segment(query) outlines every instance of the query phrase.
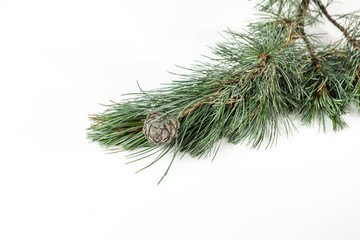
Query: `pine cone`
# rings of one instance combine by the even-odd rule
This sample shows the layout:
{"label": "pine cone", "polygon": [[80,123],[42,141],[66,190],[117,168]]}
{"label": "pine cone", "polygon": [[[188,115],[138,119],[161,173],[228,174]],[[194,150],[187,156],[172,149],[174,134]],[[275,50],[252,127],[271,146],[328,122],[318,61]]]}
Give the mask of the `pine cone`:
{"label": "pine cone", "polygon": [[144,123],[143,132],[146,138],[152,143],[157,145],[168,144],[176,137],[177,131],[180,125],[179,121],[175,119],[169,119],[169,115],[162,111],[158,111],[147,115],[147,117]]}

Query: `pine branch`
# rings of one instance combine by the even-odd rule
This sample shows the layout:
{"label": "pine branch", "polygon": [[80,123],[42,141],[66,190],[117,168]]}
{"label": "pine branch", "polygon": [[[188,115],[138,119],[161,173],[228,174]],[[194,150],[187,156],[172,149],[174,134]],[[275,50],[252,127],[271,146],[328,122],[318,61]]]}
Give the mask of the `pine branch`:
{"label": "pine branch", "polygon": [[356,49],[359,50],[360,50],[360,45],[359,41],[352,37],[344,27],[337,22],[328,12],[326,7],[324,6],[320,0],[315,0],[316,3],[319,7],[322,12],[330,22],[340,30],[349,42],[351,42]]}
{"label": "pine branch", "polygon": [[[305,31],[305,16],[308,10],[310,0],[302,0],[301,4],[300,5],[300,9],[299,13],[300,19],[299,24],[300,34],[303,40],[310,55],[313,65],[315,68],[317,73],[321,73],[321,69],[318,58],[316,57],[315,52],[315,51],[309,40]],[[323,78],[324,77],[320,76],[321,80],[321,84],[320,82],[318,89],[317,87],[318,98],[319,97],[323,94],[323,90],[326,86],[326,84],[324,84]]]}
{"label": "pine branch", "polygon": [[[352,36],[353,32],[345,29],[332,18],[319,0],[314,0],[316,5],[310,4],[312,0],[259,0],[259,10],[267,15],[265,21],[251,22],[243,33],[227,31],[225,41],[216,45],[213,49],[214,57],[207,57],[208,62],[199,62],[186,69],[190,72],[186,74],[177,74],[178,79],[161,88],[148,91],[141,90],[131,98],[119,103],[114,102],[102,113],[90,117],[93,123],[88,129],[88,138],[113,151],[122,150],[138,150],[130,156],[138,159],[129,162],[138,161],[157,153],[157,158],[140,170],[148,168],[160,160],[165,154],[173,152],[174,156],[160,181],[165,177],[172,164],[176,155],[181,152],[189,154],[193,157],[206,157],[210,155],[216,155],[220,140],[227,137],[230,143],[240,143],[245,142],[253,148],[258,148],[266,139],[268,147],[277,141],[282,126],[287,134],[292,131],[293,125],[291,120],[293,114],[301,114],[303,124],[309,124],[318,119],[320,123],[325,123],[325,118],[331,118],[334,130],[341,129],[346,126],[341,117],[347,110],[351,99],[359,98],[360,87],[353,91],[354,71],[358,69],[354,85],[358,85],[360,73],[358,66],[357,53],[353,52],[353,46],[358,49],[359,42]],[[318,21],[322,13],[342,31],[346,39],[351,42],[350,48],[346,48],[341,42],[326,47],[317,37],[306,33],[305,28]],[[165,114],[170,122],[176,123],[176,137],[172,136],[169,141],[159,141],[165,145],[158,147],[148,141],[150,132],[143,133],[148,117],[161,112]]]}
{"label": "pine branch", "polygon": [[308,10],[310,0],[302,0],[301,4],[300,5],[299,18],[300,16],[299,25],[300,33],[302,38],[305,43],[309,53],[314,66],[315,66],[317,72],[321,72],[319,61],[315,54],[315,51],[309,40],[305,31],[305,16]]}
{"label": "pine branch", "polygon": [[[332,24],[340,30],[348,41],[354,46],[357,51],[360,51],[360,42],[356,39],[350,35],[346,28],[344,27],[339,23],[331,16],[327,10],[326,6],[320,1],[322,0],[315,0],[316,4],[317,4],[321,11]],[[354,80],[354,86],[356,87],[359,81],[360,77],[360,65],[357,69],[356,74],[356,76]]]}

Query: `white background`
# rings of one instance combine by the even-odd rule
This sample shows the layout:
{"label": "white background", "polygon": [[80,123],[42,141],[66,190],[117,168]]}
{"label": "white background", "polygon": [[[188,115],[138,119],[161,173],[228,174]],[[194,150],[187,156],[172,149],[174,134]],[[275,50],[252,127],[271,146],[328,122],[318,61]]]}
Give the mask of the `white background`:
{"label": "white background", "polygon": [[[166,71],[179,71],[174,65],[188,66],[196,60],[202,60],[200,54],[210,54],[208,47],[221,40],[220,32],[228,27],[240,31],[248,21],[254,20],[253,2],[242,0],[147,0],[130,1],[52,0],[14,1],[0,0],[0,96],[1,116],[0,147],[0,239],[77,240],[103,239],[108,240],[176,239],[281,240],[295,239],[302,240],[356,240],[360,239],[360,168],[359,147],[360,119],[354,109],[345,118],[350,127],[338,133],[319,133],[317,126],[312,128],[303,127],[297,122],[298,132],[288,138],[281,137],[277,146],[271,149],[252,150],[240,145],[231,145],[224,142],[215,161],[186,158],[176,160],[168,175],[160,185],[155,185],[171,159],[167,156],[156,165],[138,174],[133,173],[152,159],[124,166],[126,153],[108,155],[96,144],[88,143],[85,130],[89,125],[88,114],[103,111],[103,107],[97,104],[123,99],[121,94],[137,91],[136,79],[145,90],[160,87],[160,83],[175,79]],[[360,9],[358,0],[343,0],[343,4],[338,3],[328,9],[332,14]],[[314,31],[330,31],[330,39],[340,37],[339,31],[327,24],[315,27]]]}

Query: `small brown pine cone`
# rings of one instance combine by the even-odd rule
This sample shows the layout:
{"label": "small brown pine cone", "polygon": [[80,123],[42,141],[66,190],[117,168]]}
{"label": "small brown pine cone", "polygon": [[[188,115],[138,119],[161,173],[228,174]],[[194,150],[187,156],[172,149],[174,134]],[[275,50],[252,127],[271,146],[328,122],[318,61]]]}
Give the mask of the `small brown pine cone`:
{"label": "small brown pine cone", "polygon": [[169,115],[162,111],[158,111],[147,115],[145,122],[144,120],[143,132],[144,136],[152,143],[157,145],[168,144],[176,137],[177,131],[180,125],[179,121],[175,119],[169,119]]}

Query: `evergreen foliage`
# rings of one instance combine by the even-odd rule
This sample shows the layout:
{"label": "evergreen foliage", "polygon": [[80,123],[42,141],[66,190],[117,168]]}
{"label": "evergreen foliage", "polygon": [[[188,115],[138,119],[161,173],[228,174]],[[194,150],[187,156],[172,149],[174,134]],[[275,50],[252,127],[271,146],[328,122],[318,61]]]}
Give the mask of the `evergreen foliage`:
{"label": "evergreen foliage", "polygon": [[[309,125],[317,121],[325,130],[325,119],[330,118],[334,130],[339,130],[347,126],[341,116],[347,112],[352,101],[360,108],[360,89],[359,78],[360,72],[359,17],[356,12],[342,15],[335,18],[328,13],[327,6],[331,3],[324,4],[319,0],[262,0],[257,5],[257,9],[264,15],[259,21],[251,23],[241,32],[225,31],[225,41],[217,44],[212,48],[213,56],[186,69],[188,74],[177,74],[179,80],[174,81],[162,88],[133,94],[130,98],[118,103],[109,104],[104,112],[89,116],[94,123],[88,129],[88,138],[113,151],[138,150],[128,155],[137,161],[156,154],[155,160],[142,169],[153,165],[169,152],[173,152],[173,158],[161,180],[167,173],[177,153],[187,153],[194,157],[202,157],[215,156],[221,139],[226,137],[230,143],[244,143],[257,149],[264,141],[267,147],[273,145],[281,132],[290,133],[294,127],[291,118],[299,116],[304,124]],[[142,131],[144,121],[147,115],[159,111],[178,120],[181,124],[176,137],[171,143],[161,146],[152,145],[145,137]],[[305,29],[326,18],[343,33],[343,39],[326,45],[315,35],[308,35]]]}

